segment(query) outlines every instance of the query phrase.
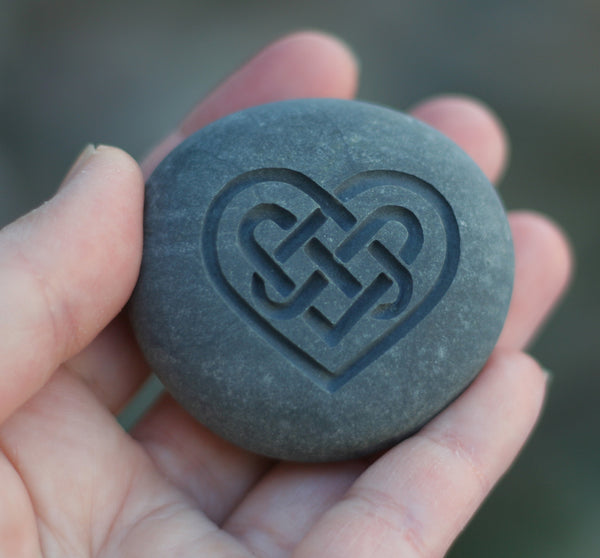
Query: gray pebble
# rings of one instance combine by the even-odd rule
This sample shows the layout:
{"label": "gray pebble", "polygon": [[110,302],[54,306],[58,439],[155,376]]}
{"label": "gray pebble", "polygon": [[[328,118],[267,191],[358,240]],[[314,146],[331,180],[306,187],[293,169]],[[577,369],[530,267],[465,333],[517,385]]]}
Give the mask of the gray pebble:
{"label": "gray pebble", "polygon": [[168,390],[198,420],[223,437],[244,448],[273,457],[301,461],[327,461],[353,458],[384,449],[418,430],[465,389],[484,365],[501,331],[510,299],[514,271],[512,243],[504,210],[492,186],[472,160],[445,136],[411,117],[386,108],[355,101],[314,99],[281,102],[248,109],[215,122],[190,137],[162,162],[148,181],[146,192],[144,253],[140,277],[130,305],[132,323],[143,353]]}

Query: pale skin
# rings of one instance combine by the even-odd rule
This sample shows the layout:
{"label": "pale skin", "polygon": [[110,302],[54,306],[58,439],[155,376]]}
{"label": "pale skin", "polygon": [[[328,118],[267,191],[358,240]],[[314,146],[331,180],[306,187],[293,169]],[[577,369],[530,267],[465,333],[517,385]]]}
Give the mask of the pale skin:
{"label": "pale skin", "polygon": [[[517,256],[514,294],[504,330],[488,364],[463,395],[419,432],[375,459],[320,465],[280,463],[243,451],[217,438],[188,416],[168,395],[162,398],[130,433],[123,432],[115,417],[150,373],[134,342],[123,309],[136,281],[142,249],[143,178],[164,155],[191,132],[230,112],[259,103],[297,97],[353,97],[357,81],[357,64],[348,49],[333,38],[314,33],[297,33],[267,47],[201,102],[140,167],[125,152],[113,147],[88,148],[67,175],[57,194],[46,204],[0,231],[0,558],[79,557],[209,557],[382,558],[442,556],[516,456],[535,425],[545,395],[546,377],[537,362],[522,352],[566,288],[571,266],[570,250],[560,230],[543,216],[521,211],[509,216]],[[493,182],[502,174],[507,154],[506,136],[492,112],[472,99],[445,96],[430,99],[412,109],[413,114],[441,130],[466,150]]]}

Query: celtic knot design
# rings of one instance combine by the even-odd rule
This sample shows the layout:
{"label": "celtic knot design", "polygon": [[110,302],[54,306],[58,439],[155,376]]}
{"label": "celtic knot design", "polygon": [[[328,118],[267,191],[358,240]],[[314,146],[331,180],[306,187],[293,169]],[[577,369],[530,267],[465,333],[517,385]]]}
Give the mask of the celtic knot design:
{"label": "celtic knot design", "polygon": [[331,393],[336,391],[376,360],[420,322],[442,298],[455,276],[460,253],[460,241],[456,219],[448,202],[433,186],[412,175],[395,171],[368,171],[349,177],[330,191],[303,174],[289,169],[258,169],[240,175],[228,183],[215,198],[206,214],[202,239],[203,261],[215,287],[239,316],[313,381]]}
{"label": "celtic knot design", "polygon": [[[257,271],[252,276],[252,292],[258,306],[267,317],[274,319],[290,319],[302,316],[306,323],[330,346],[336,346],[369,311],[376,319],[391,319],[398,316],[406,307],[412,294],[412,277],[404,263],[411,264],[423,245],[423,233],[421,225],[413,213],[402,207],[390,206],[380,207],[359,224],[354,227],[352,231],[332,253],[315,235],[327,220],[320,209],[316,209],[299,225],[294,215],[282,207],[274,204],[260,204],[248,211],[243,218],[239,228],[239,241],[249,261],[253,263]],[[339,319],[334,323],[312,304],[331,282],[348,298],[350,304]],[[376,233],[391,220],[399,222],[410,232],[399,259],[378,240],[372,240]],[[345,265],[363,249],[367,249],[382,270],[366,287]],[[265,220],[271,220],[283,229],[294,229],[277,245],[272,257],[261,247],[254,234],[256,227]],[[281,266],[301,248],[317,267],[303,284],[297,286]],[[395,282],[397,286],[397,296],[393,302],[376,304]],[[269,281],[280,295],[287,298],[281,302],[273,300],[267,292],[265,281]],[[342,215],[335,215],[336,224],[343,225]]]}

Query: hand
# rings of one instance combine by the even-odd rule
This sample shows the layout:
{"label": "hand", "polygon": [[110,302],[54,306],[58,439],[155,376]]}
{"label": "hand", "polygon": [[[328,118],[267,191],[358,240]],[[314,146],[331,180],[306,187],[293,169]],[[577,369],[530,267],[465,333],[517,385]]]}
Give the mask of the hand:
{"label": "hand", "polygon": [[[438,556],[444,553],[520,449],[536,421],[544,395],[545,377],[537,363],[521,352],[566,287],[570,265],[569,249],[560,232],[543,217],[521,211],[510,216],[516,251],[516,288],[505,328],[492,357],[474,383],[457,401],[419,432],[377,459],[322,465],[276,463],[227,444],[195,422],[168,396],[161,398],[130,435],[121,430],[114,416],[137,390],[149,372],[133,340],[126,318],[119,313],[135,285],[141,255],[143,188],[142,172],[131,158],[113,147],[87,148],[52,200],[3,230],[0,239],[0,558],[61,557],[262,557],[332,558]],[[335,39],[303,32],[274,43],[222,84],[156,149],[143,166],[147,174],[163,155],[194,130],[232,111],[255,104],[287,98],[317,96],[352,97],[356,84],[356,65],[351,55]],[[445,133],[466,149],[493,181],[502,173],[507,150],[502,130],[489,111],[471,99],[443,97],[426,101],[412,112]]]}

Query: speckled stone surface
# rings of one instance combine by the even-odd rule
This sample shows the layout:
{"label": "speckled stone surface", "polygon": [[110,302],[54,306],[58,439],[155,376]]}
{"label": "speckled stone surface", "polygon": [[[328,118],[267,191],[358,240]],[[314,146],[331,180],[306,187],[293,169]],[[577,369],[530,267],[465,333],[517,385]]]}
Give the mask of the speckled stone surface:
{"label": "speckled stone surface", "polygon": [[176,399],[201,422],[235,444],[273,457],[302,461],[330,461],[360,456],[386,447],[416,431],[467,388],[486,361],[502,328],[511,295],[514,268],[511,237],[503,208],[492,186],[471,159],[442,134],[399,112],[357,101],[313,99],[281,102],[249,109],[225,118],[197,132],[171,153],[149,179],[146,193],[144,254],[139,281],[130,304],[131,318],[138,341],[150,365]]}

